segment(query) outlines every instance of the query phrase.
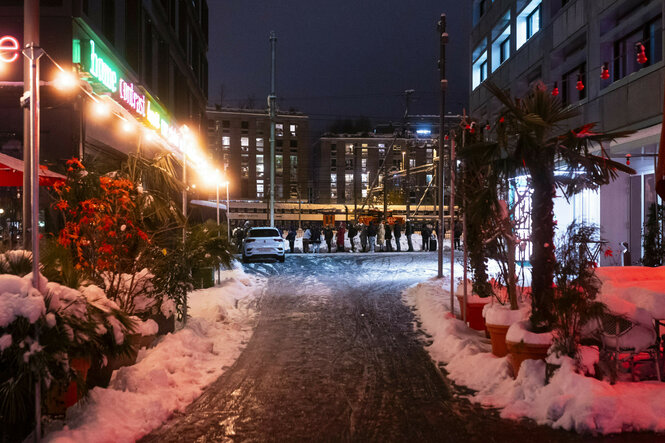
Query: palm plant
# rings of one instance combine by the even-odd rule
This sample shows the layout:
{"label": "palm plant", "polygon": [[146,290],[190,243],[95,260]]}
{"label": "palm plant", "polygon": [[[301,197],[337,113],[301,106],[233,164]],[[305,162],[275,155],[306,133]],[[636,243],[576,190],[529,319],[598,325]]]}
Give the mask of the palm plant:
{"label": "palm plant", "polygon": [[[533,244],[532,267],[532,301],[531,324],[535,331],[549,330],[554,320],[554,295],[553,286],[555,262],[554,245],[555,223],[553,213],[554,200],[557,186],[567,198],[585,189],[594,189],[615,179],[619,172],[635,173],[633,169],[610,159],[602,144],[627,135],[627,131],[611,133],[593,132],[595,124],[587,124],[579,128],[565,131],[563,127],[567,120],[578,115],[578,111],[570,106],[564,106],[559,98],[552,95],[542,83],[536,84],[524,99],[514,99],[505,91],[489,81],[484,83],[490,91],[504,106],[496,125],[497,143],[483,143],[475,147],[476,154],[501,166],[504,172],[516,175],[529,174],[533,189],[531,212],[531,239]],[[592,153],[596,148],[600,148],[600,156]]]}

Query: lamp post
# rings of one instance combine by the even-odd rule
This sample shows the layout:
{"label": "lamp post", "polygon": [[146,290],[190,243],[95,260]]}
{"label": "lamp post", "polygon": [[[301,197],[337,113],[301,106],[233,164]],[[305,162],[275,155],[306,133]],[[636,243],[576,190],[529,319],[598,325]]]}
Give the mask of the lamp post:
{"label": "lamp post", "polygon": [[226,207],[227,229],[227,241],[230,245],[230,216],[229,218],[230,212],[230,206],[229,191],[229,187],[230,183],[228,180],[225,182],[226,190],[226,203],[227,201]]}

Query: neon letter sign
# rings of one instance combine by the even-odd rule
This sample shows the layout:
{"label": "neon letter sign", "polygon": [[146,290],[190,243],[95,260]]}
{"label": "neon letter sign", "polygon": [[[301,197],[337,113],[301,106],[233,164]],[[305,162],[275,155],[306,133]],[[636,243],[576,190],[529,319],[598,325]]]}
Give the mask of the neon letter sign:
{"label": "neon letter sign", "polygon": [[119,84],[119,92],[120,98],[132,108],[135,112],[144,117],[146,116],[146,111],[145,104],[146,100],[144,95],[137,93],[134,88],[134,85],[126,82],[122,79],[120,79]]}
{"label": "neon letter sign", "polygon": [[160,114],[156,111],[151,110],[151,105],[150,101],[148,101],[147,108],[147,118],[149,122],[153,127],[157,129],[161,129],[161,118]]}
{"label": "neon letter sign", "polygon": [[0,61],[7,63],[11,63],[17,60],[19,56],[19,43],[17,39],[12,36],[7,36],[0,37]]}
{"label": "neon letter sign", "polygon": [[105,86],[113,92],[116,92],[117,88],[116,86],[117,82],[117,73],[100,57],[95,52],[95,44],[93,40],[90,40],[91,52],[91,62],[90,73],[100,81]]}

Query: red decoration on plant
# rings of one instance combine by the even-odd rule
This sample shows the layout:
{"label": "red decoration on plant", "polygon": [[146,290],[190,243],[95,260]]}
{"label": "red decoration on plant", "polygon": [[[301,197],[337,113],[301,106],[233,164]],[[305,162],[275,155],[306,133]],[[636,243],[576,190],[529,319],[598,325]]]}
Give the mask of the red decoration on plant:
{"label": "red decoration on plant", "polygon": [[552,90],[551,95],[556,97],[557,96],[559,95],[559,90],[557,82],[554,82],[554,85]]}
{"label": "red decoration on plant", "polygon": [[576,89],[581,92],[584,88],[585,87],[582,80],[582,73],[578,74],[578,80],[576,84]]}
{"label": "red decoration on plant", "polygon": [[643,42],[637,42],[635,45],[635,50],[637,57],[637,62],[640,64],[645,64],[648,60],[648,59],[645,53],[645,46],[641,43]]}
{"label": "red decoration on plant", "polygon": [[631,154],[626,154],[626,163],[629,167],[630,163]]}
{"label": "red decoration on plant", "polygon": [[602,80],[605,80],[609,79],[610,75],[608,63],[604,63],[601,69],[601,73],[600,76]]}
{"label": "red decoration on plant", "polygon": [[612,257],[613,255],[613,251],[610,249],[608,249],[604,251],[604,256],[607,257]]}

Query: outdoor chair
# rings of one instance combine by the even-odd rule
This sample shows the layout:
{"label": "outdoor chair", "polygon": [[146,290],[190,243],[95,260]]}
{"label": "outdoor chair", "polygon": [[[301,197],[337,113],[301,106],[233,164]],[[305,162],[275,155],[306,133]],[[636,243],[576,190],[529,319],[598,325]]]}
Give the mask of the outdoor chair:
{"label": "outdoor chair", "polygon": [[657,379],[661,381],[658,353],[659,353],[657,337],[654,329],[622,317],[608,313],[599,318],[600,352],[599,362],[609,374],[611,384],[616,382],[621,364],[627,362],[630,366],[630,372],[633,381],[637,381],[635,370],[636,365],[652,361],[654,365]]}

